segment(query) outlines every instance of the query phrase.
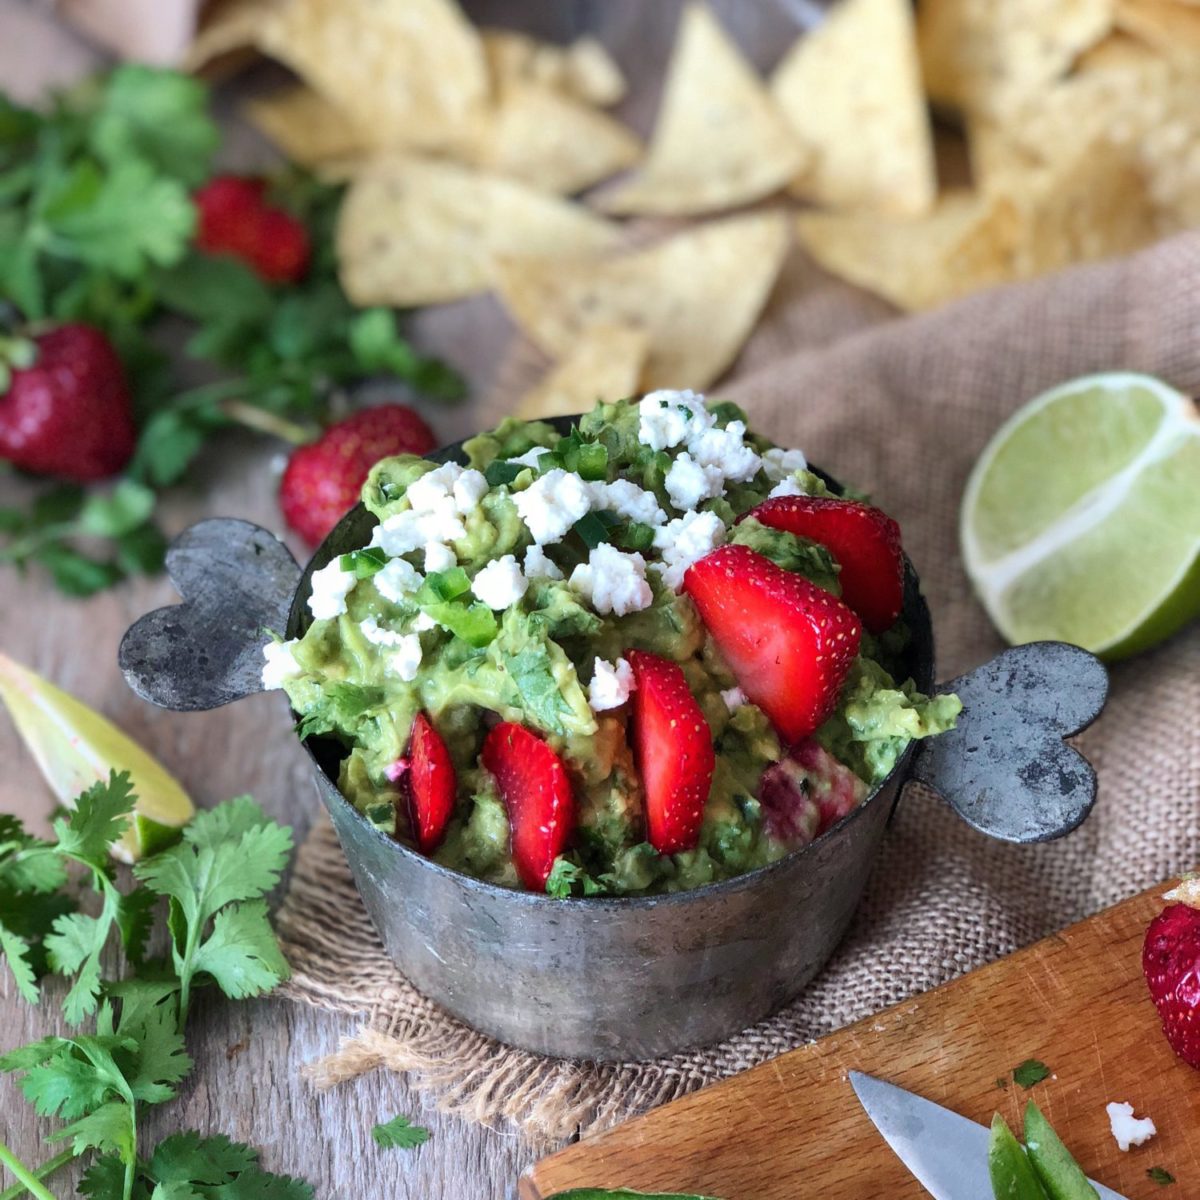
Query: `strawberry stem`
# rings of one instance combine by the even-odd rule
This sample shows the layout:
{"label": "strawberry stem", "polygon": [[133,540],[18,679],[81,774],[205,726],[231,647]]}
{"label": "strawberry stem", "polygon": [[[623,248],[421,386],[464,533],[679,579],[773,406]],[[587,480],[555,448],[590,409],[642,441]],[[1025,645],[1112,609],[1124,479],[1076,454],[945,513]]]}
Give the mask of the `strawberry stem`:
{"label": "strawberry stem", "polygon": [[273,436],[297,446],[306,444],[315,440],[319,434],[318,428],[292,421],[253,405],[234,399],[228,399],[220,405],[221,414],[233,422],[256,431]]}

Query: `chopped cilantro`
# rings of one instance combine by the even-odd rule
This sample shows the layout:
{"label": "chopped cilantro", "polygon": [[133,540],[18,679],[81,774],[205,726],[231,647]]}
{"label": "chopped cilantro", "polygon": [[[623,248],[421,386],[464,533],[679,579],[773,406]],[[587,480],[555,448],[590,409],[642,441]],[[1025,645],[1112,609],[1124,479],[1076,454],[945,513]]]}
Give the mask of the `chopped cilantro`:
{"label": "chopped cilantro", "polygon": [[386,1122],[375,1125],[372,1130],[372,1138],[380,1148],[412,1149],[423,1144],[430,1139],[431,1133],[427,1128],[412,1124],[406,1116],[399,1115]]}
{"label": "chopped cilantro", "polygon": [[1051,1073],[1049,1068],[1041,1061],[1034,1059],[1028,1059],[1017,1066],[1012,1073],[1013,1081],[1025,1090],[1029,1089],[1048,1078]]}
{"label": "chopped cilantro", "polygon": [[1146,1172],[1147,1177],[1153,1182],[1162,1186],[1168,1185],[1176,1182],[1175,1178],[1171,1173],[1161,1166],[1155,1166],[1148,1169]]}
{"label": "chopped cilantro", "polygon": [[560,690],[545,645],[523,649],[515,655],[505,655],[504,663],[520,696],[522,706],[544,730],[561,735],[566,731],[560,715],[570,709]]}

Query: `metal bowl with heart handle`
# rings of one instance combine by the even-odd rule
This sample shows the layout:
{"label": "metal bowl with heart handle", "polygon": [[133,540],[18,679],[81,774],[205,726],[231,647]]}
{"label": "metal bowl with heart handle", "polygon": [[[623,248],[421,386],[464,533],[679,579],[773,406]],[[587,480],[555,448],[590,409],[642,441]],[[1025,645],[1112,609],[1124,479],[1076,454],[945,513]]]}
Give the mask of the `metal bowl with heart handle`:
{"label": "metal bowl with heart handle", "polygon": [[[850,922],[904,783],[916,779],[934,789],[963,819],[986,835],[1012,842],[1038,842],[1062,836],[1080,824],[1093,805],[1097,780],[1085,758],[1063,742],[1098,716],[1107,692],[1107,672],[1091,654],[1062,643],[1037,643],[1011,649],[964,676],[935,686],[933,629],[915,572],[907,561],[903,618],[911,632],[905,667],[923,691],[955,691],[964,705],[956,730],[910,747],[864,802],[814,841],[772,864],[725,881],[661,896],[560,899],[500,887],[441,866],[376,828],[337,789],[341,744],[317,738],[306,741],[318,792],[334,824],[364,903],[391,958],[416,987],[467,1024],[504,1042],[556,1057],[619,1061],[655,1057],[720,1040],[771,1013],[797,995],[827,961]],[[189,711],[213,708],[260,691],[265,629],[297,637],[307,625],[311,574],[337,556],[367,543],[377,519],[360,504],[339,523],[302,571],[274,534],[242,520],[208,520],[184,532],[171,546],[166,565],[184,603],[147,614],[127,632],[120,649],[120,665],[133,691],[158,706]],[[459,443],[429,457],[464,462]]]}

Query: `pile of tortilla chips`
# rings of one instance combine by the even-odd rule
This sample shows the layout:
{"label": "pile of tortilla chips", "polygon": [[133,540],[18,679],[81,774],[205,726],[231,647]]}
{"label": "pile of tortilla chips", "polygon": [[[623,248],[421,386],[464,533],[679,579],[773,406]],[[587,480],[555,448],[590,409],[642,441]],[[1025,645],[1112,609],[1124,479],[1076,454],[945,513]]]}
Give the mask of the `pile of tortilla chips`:
{"label": "pile of tortilla chips", "polygon": [[[578,411],[594,402],[660,386],[704,388],[728,369],[758,320],[796,234],[808,253],[828,269],[909,309],[929,307],[993,284],[1120,252],[1200,217],[1200,105],[1200,0],[919,0],[915,18],[910,0],[837,0],[822,23],[785,52],[769,79],[763,80],[701,0],[686,5],[664,75],[658,115],[648,147],[608,111],[627,91],[622,72],[594,38],[555,46],[515,32],[473,28],[453,0],[217,0],[192,47],[191,66],[254,49],[290,67],[298,80],[247,105],[249,119],[294,160],[348,184],[336,239],[343,284],[355,302],[409,307],[447,302],[494,289],[518,325],[556,363],[520,408],[524,415]],[[951,114],[966,133],[974,185],[939,190],[928,102]],[[620,217],[694,218],[649,242],[642,226],[634,239]]]}

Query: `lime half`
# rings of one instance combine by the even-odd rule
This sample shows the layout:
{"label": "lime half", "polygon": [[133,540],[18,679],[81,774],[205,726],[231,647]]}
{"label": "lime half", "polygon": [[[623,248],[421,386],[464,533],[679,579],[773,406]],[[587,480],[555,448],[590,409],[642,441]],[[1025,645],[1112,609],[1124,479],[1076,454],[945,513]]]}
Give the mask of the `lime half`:
{"label": "lime half", "polygon": [[978,595],[998,629],[1013,645],[1049,638],[1075,643],[1113,661],[1162,641],[1200,613],[1200,415],[1194,402],[1153,376],[1112,372],[1080,378],[1056,387],[1026,404],[995,434],[970,475],[962,506],[960,532],[965,565]]}

